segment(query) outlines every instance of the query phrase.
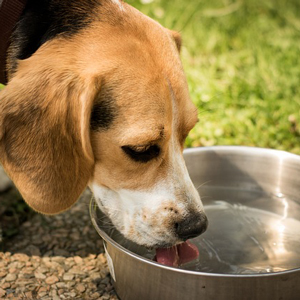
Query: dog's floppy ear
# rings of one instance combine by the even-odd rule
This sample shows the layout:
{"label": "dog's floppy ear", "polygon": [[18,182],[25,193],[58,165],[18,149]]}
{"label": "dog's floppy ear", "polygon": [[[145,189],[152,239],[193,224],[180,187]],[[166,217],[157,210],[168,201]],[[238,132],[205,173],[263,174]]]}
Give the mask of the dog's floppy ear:
{"label": "dog's floppy ear", "polygon": [[182,39],[180,33],[176,31],[170,30],[169,31],[171,34],[176,44],[178,50],[180,53],[182,43]]}
{"label": "dog's floppy ear", "polygon": [[95,83],[87,82],[83,79],[79,80],[71,73],[59,74],[51,69],[47,70],[32,71],[28,67],[27,70],[17,72],[8,85],[0,94],[0,161],[27,203],[36,211],[47,214],[54,214],[68,209],[78,198],[84,190],[93,171],[94,160],[90,140],[90,117],[96,88]]}

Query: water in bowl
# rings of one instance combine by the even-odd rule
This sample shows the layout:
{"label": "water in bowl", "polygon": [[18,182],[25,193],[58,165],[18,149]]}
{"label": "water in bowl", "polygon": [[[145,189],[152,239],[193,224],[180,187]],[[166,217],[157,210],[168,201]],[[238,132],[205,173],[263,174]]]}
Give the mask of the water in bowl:
{"label": "water in bowl", "polygon": [[246,274],[269,273],[277,272],[296,268],[300,268],[300,221],[288,216],[291,215],[299,216],[300,209],[299,204],[286,198],[285,196],[279,193],[275,195],[267,195],[263,193],[259,193],[231,190],[225,192],[227,200],[220,200],[210,201],[209,205],[205,205],[205,210],[209,220],[209,226],[207,232],[193,240],[193,243],[197,245],[200,255],[198,259],[183,266],[182,268],[195,271],[226,274]]}

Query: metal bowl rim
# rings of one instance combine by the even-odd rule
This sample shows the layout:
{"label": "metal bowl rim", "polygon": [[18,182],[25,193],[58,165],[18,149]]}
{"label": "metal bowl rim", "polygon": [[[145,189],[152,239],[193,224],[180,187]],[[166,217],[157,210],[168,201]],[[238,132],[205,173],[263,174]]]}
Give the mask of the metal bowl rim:
{"label": "metal bowl rim", "polygon": [[207,152],[231,153],[234,154],[239,153],[244,154],[257,155],[261,155],[265,154],[269,155],[273,155],[277,157],[285,158],[289,158],[297,160],[300,162],[300,156],[283,150],[280,150],[265,148],[246,146],[210,146],[206,147],[198,147],[188,148],[184,149],[184,154],[192,153]]}
{"label": "metal bowl rim", "polygon": [[[155,267],[165,269],[169,271],[174,271],[179,273],[197,276],[219,277],[236,278],[242,278],[280,276],[298,272],[300,271],[300,267],[288,270],[278,272],[268,273],[246,274],[228,274],[212,273],[200,272],[182,269],[179,268],[166,266],[136,254],[125,248],[113,240],[110,236],[100,229],[95,218],[95,207],[99,209],[93,196],[90,202],[90,216],[93,224],[96,230],[101,237],[107,242],[111,243],[117,249],[125,254],[146,264],[149,264]],[[289,157],[300,161],[300,156],[285,151],[272,149],[254,147],[240,146],[213,146],[209,147],[202,147],[188,148],[184,150],[184,153],[192,153],[212,151],[237,152],[244,151],[242,152],[249,153],[262,154],[262,152],[266,154],[273,154],[277,156],[284,157]]]}

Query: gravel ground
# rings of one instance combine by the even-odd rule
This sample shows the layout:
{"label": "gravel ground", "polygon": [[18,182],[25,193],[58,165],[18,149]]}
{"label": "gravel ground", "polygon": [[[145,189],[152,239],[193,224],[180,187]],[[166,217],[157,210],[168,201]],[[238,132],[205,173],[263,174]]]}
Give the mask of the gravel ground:
{"label": "gravel ground", "polygon": [[18,233],[6,239],[1,245],[0,260],[0,299],[39,299],[43,300],[74,299],[118,299],[112,286],[101,239],[92,225],[89,215],[89,202],[91,195],[88,189],[76,204],[67,212],[54,216],[45,216],[34,213],[26,222],[19,224]]}

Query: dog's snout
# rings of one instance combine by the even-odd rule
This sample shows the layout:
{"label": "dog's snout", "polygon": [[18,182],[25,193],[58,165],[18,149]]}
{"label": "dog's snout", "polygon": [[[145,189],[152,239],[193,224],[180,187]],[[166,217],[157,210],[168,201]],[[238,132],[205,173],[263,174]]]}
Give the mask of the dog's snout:
{"label": "dog's snout", "polygon": [[206,215],[202,213],[203,214],[196,214],[190,215],[185,218],[180,222],[175,223],[175,231],[178,237],[184,241],[188,239],[193,238],[205,232],[207,228],[208,224],[208,221]]}

